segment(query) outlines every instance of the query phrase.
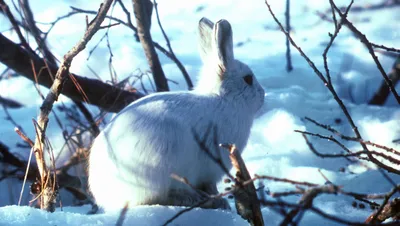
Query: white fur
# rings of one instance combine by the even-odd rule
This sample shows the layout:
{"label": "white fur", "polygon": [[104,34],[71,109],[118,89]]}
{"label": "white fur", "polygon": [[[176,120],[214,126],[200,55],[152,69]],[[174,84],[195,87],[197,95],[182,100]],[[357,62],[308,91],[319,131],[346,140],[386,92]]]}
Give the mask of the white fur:
{"label": "white fur", "polygon": [[[130,206],[145,204],[179,204],[179,200],[171,201],[169,195],[172,190],[176,190],[191,193],[191,189],[186,185],[176,181],[169,176],[173,173],[187,178],[191,184],[201,189],[205,186],[215,188],[216,184],[224,174],[220,167],[212,161],[200,147],[194,136],[196,133],[201,140],[206,138],[205,143],[213,155],[220,151],[223,162],[227,167],[231,167],[227,152],[215,146],[215,136],[218,143],[235,143],[241,152],[245,147],[256,111],[261,107],[264,101],[264,91],[253,75],[253,85],[248,84],[243,80],[244,76],[253,74],[248,66],[235,59],[233,55],[232,34],[230,24],[225,20],[218,21],[215,25],[204,17],[199,23],[200,47],[204,67],[196,89],[190,92],[177,92],[155,93],[132,103],[119,113],[107,126],[96,139],[92,147],[89,162],[89,183],[91,191],[98,205],[107,210],[117,210],[121,208],[128,202]],[[215,129],[207,130],[212,125]]]}

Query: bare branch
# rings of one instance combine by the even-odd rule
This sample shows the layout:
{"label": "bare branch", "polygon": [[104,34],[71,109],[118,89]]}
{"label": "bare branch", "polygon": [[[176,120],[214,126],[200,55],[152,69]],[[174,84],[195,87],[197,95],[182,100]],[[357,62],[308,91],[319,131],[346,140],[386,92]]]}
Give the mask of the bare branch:
{"label": "bare branch", "polygon": [[[353,7],[351,11],[354,12],[362,12],[376,10],[380,10],[386,8],[391,8],[398,7],[400,6],[400,2],[397,0],[382,0],[381,2],[374,4],[365,4]],[[341,7],[340,10],[342,10],[346,7]]]}
{"label": "bare branch", "polygon": [[47,95],[40,108],[41,110],[39,116],[38,115],[35,143],[33,148],[41,178],[42,192],[40,199],[40,204],[41,208],[51,212],[55,211],[55,200],[57,191],[55,188],[56,181],[50,176],[50,172],[47,168],[43,155],[45,147],[45,135],[48,122],[48,117],[52,109],[54,103],[58,98],[63,88],[64,82],[69,76],[69,68],[74,57],[85,48],[87,44],[93,36],[99,29],[111,5],[112,0],[105,0],[100,6],[97,16],[89,23],[86,31],[82,39],[65,55],[60,67],[56,74],[55,79],[50,89],[50,91]]}
{"label": "bare branch", "polygon": [[377,57],[374,52],[373,46],[372,45],[364,34],[363,34],[356,28],[336,6],[333,1],[331,3],[332,5],[343,21],[344,24],[359,38],[362,43],[364,43],[373,59],[378,69],[382,75],[387,85],[398,103],[400,104],[400,97],[397,92],[392,82],[387,75]]}
{"label": "bare branch", "polygon": [[377,48],[385,50],[391,52],[400,53],[400,49],[397,49],[392,47],[388,47],[383,45],[380,45],[372,43],[370,44],[375,48]]}
{"label": "bare branch", "polygon": [[8,18],[17,34],[21,42],[21,43],[27,51],[29,51],[33,52],[33,51],[30,47],[24,36],[23,36],[18,24],[18,23],[13,15],[10,10],[8,6],[4,1],[5,0],[0,0],[0,8],[1,10]]}
{"label": "bare branch", "polygon": [[11,153],[9,151],[8,147],[2,143],[0,141],[0,154],[1,154],[0,158],[2,162],[6,162],[14,166],[19,167],[23,167],[24,165],[23,161],[22,161],[16,157]]}
{"label": "bare branch", "polygon": [[[328,66],[327,59],[327,55],[329,50],[333,43],[335,39],[339,33],[341,29],[343,24],[343,20],[341,20],[339,21],[341,22],[337,23],[335,14],[333,6],[331,5],[333,20],[335,27],[335,31],[333,35],[330,34],[331,39],[330,40],[323,53],[324,66],[326,74],[327,79],[330,85],[332,85],[331,78]],[[345,11],[344,17],[347,17],[347,15],[351,7],[353,2],[352,1],[346,9],[346,13]],[[334,0],[330,0],[331,3]]]}
{"label": "bare branch", "polygon": [[229,145],[229,147],[223,146],[229,149],[230,154],[229,156],[233,166],[236,170],[236,181],[235,185],[240,189],[234,189],[233,194],[235,198],[235,201],[237,212],[253,226],[263,226],[264,222],[262,214],[260,208],[260,204],[257,196],[256,189],[253,182],[243,185],[244,181],[252,180],[246,166],[238,151],[234,145]]}
{"label": "bare branch", "polygon": [[[95,105],[105,110],[113,112],[118,112],[130,103],[144,96],[144,95],[135,90],[132,92],[126,91],[95,79],[92,79],[73,74],[69,74],[70,79],[64,82],[62,93],[74,100],[83,101],[87,98],[89,104]],[[53,80],[48,70],[41,70],[46,67],[44,60],[35,54],[32,54],[27,51],[8,39],[0,33],[0,47],[3,49],[0,52],[0,62],[4,64],[8,67],[27,78],[33,81],[37,79],[37,83],[50,88],[53,82]],[[51,74],[56,74],[58,68],[56,65],[48,64]],[[80,90],[84,90],[86,97],[84,97]],[[79,84],[80,89],[77,88],[76,84]]]}
{"label": "bare branch", "polygon": [[163,224],[162,225],[162,226],[166,226],[173,222],[176,219],[183,214],[192,210],[195,208],[202,206],[204,204],[210,200],[208,199],[204,199],[206,200],[203,200],[196,204],[190,207],[184,209],[180,211],[173,216],[169,219]]}
{"label": "bare branch", "polygon": [[390,202],[383,206],[382,210],[378,216],[375,212],[373,215],[369,216],[367,220],[366,219],[366,223],[370,223],[374,217],[376,218],[374,222],[382,222],[390,218],[391,218],[395,221],[396,221],[400,220],[400,200],[399,198],[395,198]]}
{"label": "bare branch", "polygon": [[29,30],[35,39],[35,40],[38,45],[38,47],[42,54],[44,58],[45,62],[47,65],[47,61],[52,64],[56,65],[56,61],[54,56],[48,48],[45,42],[46,41],[41,38],[41,32],[37,26],[32,12],[28,0],[19,0],[20,7],[22,8],[22,11],[24,15],[25,21]]}
{"label": "bare branch", "polygon": [[[286,38],[286,53],[287,67],[287,71],[289,72],[293,70],[292,62],[291,58],[290,49],[290,43],[288,38]],[[290,0],[286,0],[286,9],[285,13],[286,29],[289,34],[291,30],[290,21]]]}
{"label": "bare branch", "polygon": [[156,85],[157,92],[164,91],[169,91],[168,83],[163,71],[162,67],[157,54],[155,50],[150,31],[151,23],[151,16],[153,5],[149,0],[132,0],[137,26],[139,38],[146,56],[149,65],[152,72],[154,81]]}
{"label": "bare branch", "polygon": [[[344,135],[330,126],[319,123],[316,121],[308,117],[305,117],[305,120],[309,121],[320,127],[325,129],[331,132],[339,137],[344,140],[351,141],[359,142],[368,145],[379,148],[391,153],[398,155],[400,155],[400,151],[396,150],[396,149],[384,146],[371,141],[366,141],[362,139],[356,137],[352,137]],[[328,139],[335,142],[335,140],[331,137],[327,138],[323,136],[311,134],[311,133],[307,135],[310,135],[319,136],[324,139]],[[348,152],[350,152],[347,148],[343,148]],[[295,132],[303,132],[301,131],[295,130]],[[345,145],[341,145],[342,148]]]}
{"label": "bare branch", "polygon": [[[281,225],[287,225],[298,215],[311,207],[314,199],[319,195],[323,193],[332,193],[336,194],[337,192],[337,186],[328,185],[326,186],[322,186],[314,187],[310,188],[304,192],[299,202],[299,207],[295,208],[288,213],[282,222]],[[300,219],[301,217],[304,214],[301,214]]]}
{"label": "bare branch", "polygon": [[117,221],[115,225],[116,226],[123,226],[123,223],[125,219],[127,212],[129,208],[129,203],[127,202],[124,206],[120,213]]}
{"label": "bare branch", "polygon": [[308,182],[303,182],[295,181],[284,178],[280,178],[264,175],[257,175],[257,174],[252,178],[255,179],[265,179],[277,182],[281,182],[288,183],[296,185],[308,186],[311,187],[318,186],[320,185]]}
{"label": "bare branch", "polygon": [[29,147],[33,147],[34,146],[34,142],[28,137],[17,127],[14,129],[17,134],[27,143],[31,146]]}
{"label": "bare branch", "polygon": [[[207,129],[204,134],[205,134],[203,138],[200,138],[200,136],[193,128],[192,131],[193,135],[197,143],[201,149],[205,154],[219,166],[232,181],[236,180],[234,176],[230,174],[229,169],[223,164],[222,160],[219,156],[215,156],[212,154],[210,149],[206,146],[205,141],[209,138],[207,137],[211,134],[210,131],[211,130],[213,125],[209,125]],[[214,140],[218,139],[217,138],[216,128],[214,126]],[[217,143],[215,148],[217,148],[219,144]],[[219,154],[218,149],[216,150]]]}
{"label": "bare branch", "polygon": [[166,41],[168,49],[173,61],[175,62],[177,66],[181,71],[188,86],[188,89],[191,90],[193,89],[193,84],[190,77],[185,68],[180,61],[179,61],[174,53],[167,35],[166,34],[162,26],[161,21],[159,17],[158,8],[158,3],[154,0],[154,6],[158,23],[164,37]]}
{"label": "bare branch", "polygon": [[[386,205],[391,197],[397,192],[400,192],[400,185],[396,186],[391,190],[391,191],[387,193],[383,202],[380,207],[375,213],[368,217],[368,220],[367,218],[366,223],[372,223],[381,222],[392,216],[397,215],[400,213],[399,208],[400,208],[399,203],[400,205],[399,200],[394,201],[391,203],[389,203],[389,206]],[[395,209],[397,209],[396,213],[389,212],[388,209],[392,207],[391,204],[393,204]],[[386,212],[384,212],[385,208],[387,208]]]}
{"label": "bare branch", "polygon": [[[291,37],[289,33],[286,31],[273,12],[267,0],[264,0],[267,6],[270,13],[282,31],[290,41],[291,43],[299,52],[316,74],[321,80],[331,93],[333,97],[340,107],[341,108],[356,136],[356,138],[362,140],[361,135],[350,114],[348,110],[345,106],[343,102],[339,97],[334,88],[327,80],[310,59],[297,45]],[[397,174],[400,174],[400,170],[395,169],[384,164],[380,162],[371,154],[367,151],[368,158],[370,158],[375,164],[384,169]],[[363,143],[359,142],[363,149],[363,150],[368,151],[368,147]],[[340,12],[340,15],[343,20],[346,21],[344,14]],[[352,4],[353,0],[349,3]]]}
{"label": "bare branch", "polygon": [[20,103],[14,100],[2,97],[1,95],[0,97],[0,104],[4,106],[4,107],[11,108],[20,108],[24,106]]}
{"label": "bare branch", "polygon": [[[386,101],[390,93],[390,90],[387,85],[385,81],[382,81],[382,82],[379,89],[368,103],[368,104],[377,105],[383,105]],[[392,67],[391,71],[388,75],[389,78],[392,82],[394,86],[399,82],[400,78],[400,54],[398,54],[396,59]]]}
{"label": "bare branch", "polygon": [[[121,6],[127,18],[127,21],[124,21],[118,18],[111,16],[107,16],[106,18],[110,19],[113,21],[120,23],[120,24],[125,26],[132,30],[137,41],[140,41],[137,32],[139,31],[138,30],[132,23],[129,11],[126,8],[122,1],[118,0],[120,1],[117,1]],[[180,62],[176,56],[175,56],[162,46],[158,43],[153,40],[153,44],[155,48],[161,52],[176,64],[183,74],[186,72],[181,69],[185,69],[181,62]],[[83,13],[90,14],[94,14],[98,13],[96,11],[80,9],[75,7],[70,7],[74,10],[69,14]],[[190,84],[188,84],[189,88],[190,90]],[[182,65],[182,67],[180,66],[178,65]]]}
{"label": "bare branch", "polygon": [[294,130],[294,132],[296,132],[301,133],[305,135],[309,135],[314,136],[319,138],[328,140],[333,142],[343,149],[345,151],[351,155],[348,156],[353,156],[352,151],[351,151],[343,144],[333,137],[331,136],[326,136],[309,132],[297,130]]}
{"label": "bare branch", "polygon": [[[319,136],[317,137],[333,140],[333,138],[329,139],[330,138],[326,137],[316,134],[308,133],[309,132],[295,131],[303,133],[303,136],[306,141],[307,144],[312,152],[318,156],[324,158],[330,158],[351,157],[357,157],[361,159],[375,163],[374,161],[369,158],[365,158],[360,155],[371,155],[378,156],[394,164],[399,165],[400,165],[400,160],[397,159],[393,157],[380,152],[368,150],[370,151],[368,151],[362,150],[364,151],[353,152],[346,154],[325,154],[319,153],[309,141],[305,135],[305,134],[310,135]],[[396,169],[390,166],[386,165],[386,167],[392,170],[396,170]]]}

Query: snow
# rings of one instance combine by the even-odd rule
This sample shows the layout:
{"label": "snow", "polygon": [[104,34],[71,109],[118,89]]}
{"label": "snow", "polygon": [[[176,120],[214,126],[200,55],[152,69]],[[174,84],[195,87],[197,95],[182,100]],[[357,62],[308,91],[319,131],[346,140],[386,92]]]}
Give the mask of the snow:
{"label": "snow", "polygon": [[[120,214],[118,212],[92,215],[85,215],[84,210],[89,210],[89,206],[84,206],[79,208],[73,207],[65,208],[63,212],[57,211],[54,213],[49,213],[29,207],[6,206],[0,209],[0,225],[7,225],[23,226],[28,225],[48,226],[61,225],[70,226],[82,225],[86,226],[99,225],[115,225]],[[188,225],[188,222],[196,222],[197,225],[231,225],[244,226],[248,224],[239,216],[222,210],[213,210],[195,209],[183,215],[174,221],[173,225]],[[125,225],[141,225],[145,226],[158,225],[166,221],[182,208],[178,207],[148,206],[137,206],[128,211],[125,218]]]}
{"label": "snow", "polygon": [[[255,1],[250,4],[246,1],[223,0],[219,1],[205,0],[182,1],[176,0],[160,1],[158,6],[163,26],[169,37],[175,53],[195,81],[201,65],[196,42],[197,21],[204,15],[214,21],[223,17],[232,23],[234,36],[235,56],[250,65],[266,92],[265,104],[260,111],[253,127],[249,142],[243,156],[251,174],[267,175],[321,184],[326,182],[318,169],[333,183],[342,186],[347,191],[362,193],[385,193],[393,187],[372,164],[349,163],[346,159],[319,158],[310,151],[302,136],[292,130],[299,130],[330,135],[328,132],[305,120],[306,116],[333,127],[345,135],[354,135],[338,105],[326,88],[295,49],[291,48],[294,71],[286,72],[285,39],[270,15],[263,1]],[[391,142],[400,137],[400,110],[392,95],[384,106],[371,106],[366,104],[380,85],[382,79],[368,51],[348,29],[343,28],[327,56],[334,86],[349,111],[365,140],[369,140],[399,150],[400,144]],[[74,207],[66,206],[51,214],[26,206],[16,206],[22,184],[15,179],[0,181],[0,225],[114,225],[120,213],[85,214],[90,210],[90,206]],[[291,13],[293,29],[291,33],[295,41],[315,63],[319,69],[323,71],[322,53],[329,39],[328,32],[333,32],[334,25],[323,21],[313,12],[329,10],[328,1],[292,1]],[[120,81],[141,71],[146,72],[148,67],[141,45],[133,40],[133,32],[120,25],[110,28],[109,39],[113,54],[113,65]],[[350,13],[349,18],[372,42],[399,48],[400,44],[399,19],[398,8],[375,11]],[[31,118],[37,118],[41,99],[32,83],[23,77],[0,79],[0,95],[20,102],[26,106],[20,109],[8,109],[9,113],[31,138],[35,136]],[[73,60],[71,72],[95,78],[90,66],[104,81],[110,81],[108,62],[110,55],[104,40],[88,58],[89,52],[107,31],[102,29],[93,39],[87,48]],[[82,13],[61,21],[49,34],[48,45],[59,60],[79,40],[85,28],[85,17]],[[351,221],[363,222],[372,211],[368,206],[364,209],[352,207],[353,199],[342,195],[321,195],[314,202],[315,206],[332,215],[339,216]],[[172,225],[248,225],[233,211],[194,209],[176,219]],[[56,2],[42,0],[30,5],[36,18],[39,22],[49,22],[70,11],[70,6],[97,11],[99,1],[64,0]],[[181,207],[140,206],[129,209],[124,225],[160,225],[182,209]],[[55,152],[64,154],[56,164],[61,164],[69,154],[65,150],[62,132],[65,128],[70,132],[71,126],[65,113],[55,108],[56,113],[61,120],[64,128],[59,128],[52,114],[47,134]],[[5,143],[15,153],[27,159],[30,150],[15,145],[23,142],[14,131],[14,125],[8,120],[5,111],[0,110],[0,141]],[[159,54],[166,76],[179,84],[169,83],[173,90],[187,90],[186,85],[179,70],[173,62],[160,53]],[[307,211],[300,225],[341,225]],[[315,138],[310,138],[316,149],[323,153],[340,153],[341,149],[331,142]],[[278,225],[283,217],[271,208],[266,207],[262,209],[266,225]],[[271,192],[294,190],[294,186],[279,182],[263,181],[265,188]],[[0,16],[0,32],[18,43],[16,33],[7,31],[11,26],[5,17]],[[271,6],[278,18],[283,22],[285,6],[284,1],[271,1]],[[165,46],[165,41],[153,15],[152,37],[160,44]],[[394,60],[377,52],[384,69],[389,73]],[[353,151],[361,150],[359,144],[352,142],[342,142]],[[117,5],[112,12],[114,16],[125,19],[121,10]],[[26,186],[22,205],[27,205],[31,197]],[[71,105],[68,98],[62,97],[56,106]],[[294,203],[298,201],[299,196],[282,199]],[[400,176],[389,174],[396,183],[400,183]],[[336,5],[346,5],[349,1],[339,0]],[[221,192],[227,185],[221,182],[218,186]],[[380,3],[372,0],[354,4]],[[127,6],[131,10],[131,1],[124,1]],[[39,28],[48,29],[48,25],[41,24]],[[93,113],[99,112],[93,107],[89,107]],[[151,90],[148,79],[145,86]],[[39,87],[44,94],[47,88]],[[6,67],[0,64],[0,72]],[[34,46],[34,39],[29,42]],[[11,1],[5,1],[11,6]]]}

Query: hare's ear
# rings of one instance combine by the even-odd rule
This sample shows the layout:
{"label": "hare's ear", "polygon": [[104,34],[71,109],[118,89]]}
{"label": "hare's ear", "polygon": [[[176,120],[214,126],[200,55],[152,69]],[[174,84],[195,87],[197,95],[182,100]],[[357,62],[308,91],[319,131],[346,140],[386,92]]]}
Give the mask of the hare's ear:
{"label": "hare's ear", "polygon": [[203,61],[204,62],[206,62],[206,60],[211,54],[212,56],[212,35],[214,23],[212,22],[208,19],[204,17],[199,21],[198,30],[199,28],[199,42],[200,54]]}
{"label": "hare's ear", "polygon": [[232,29],[230,23],[226,20],[220,20],[215,24],[214,28],[213,39],[215,51],[214,55],[215,54],[217,54],[218,60],[219,60],[218,65],[222,70],[220,75],[222,76],[223,73],[229,66],[234,61],[233,44]]}

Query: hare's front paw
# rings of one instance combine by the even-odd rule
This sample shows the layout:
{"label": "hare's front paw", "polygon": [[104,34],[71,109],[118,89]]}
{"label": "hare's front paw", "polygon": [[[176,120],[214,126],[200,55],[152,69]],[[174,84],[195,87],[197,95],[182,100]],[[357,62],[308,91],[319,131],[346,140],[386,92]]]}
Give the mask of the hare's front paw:
{"label": "hare's front paw", "polygon": [[[227,200],[223,198],[214,198],[212,199],[211,199],[202,206],[202,208],[222,209],[231,210],[230,206]],[[199,191],[200,190],[210,195],[218,195],[218,191],[215,183],[206,183],[199,187]]]}
{"label": "hare's front paw", "polygon": [[168,193],[168,197],[166,202],[165,205],[178,206],[192,206],[197,204],[201,199],[200,197],[193,192],[190,191],[186,189],[171,189]]}
{"label": "hare's front paw", "polygon": [[167,202],[161,204],[176,206],[194,206],[200,204],[198,203],[206,202],[199,206],[202,208],[209,209],[224,209],[229,210],[231,209],[229,204],[227,200],[223,198],[209,198],[208,195],[199,193],[199,192],[194,191],[190,191],[186,189],[179,189],[177,190],[173,189],[169,191],[168,198]]}
{"label": "hare's front paw", "polygon": [[213,198],[211,199],[201,206],[202,208],[213,209],[218,209],[231,210],[231,208],[227,200],[223,198]]}

